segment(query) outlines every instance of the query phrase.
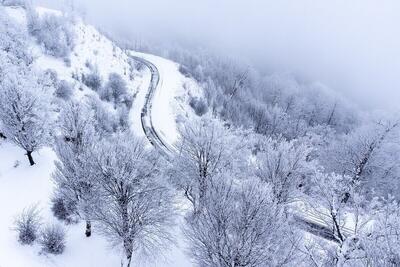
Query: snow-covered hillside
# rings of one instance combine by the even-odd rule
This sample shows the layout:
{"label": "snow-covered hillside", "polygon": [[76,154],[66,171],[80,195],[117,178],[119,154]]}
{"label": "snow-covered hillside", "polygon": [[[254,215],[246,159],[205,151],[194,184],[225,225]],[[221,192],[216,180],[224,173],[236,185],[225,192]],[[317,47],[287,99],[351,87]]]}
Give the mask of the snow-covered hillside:
{"label": "snow-covered hillside", "polygon": [[[11,228],[16,215],[29,206],[37,204],[40,208],[42,215],[46,222],[56,221],[52,214],[50,200],[52,196],[54,187],[51,175],[54,169],[55,154],[51,148],[46,147],[34,154],[37,164],[31,167],[26,160],[24,153],[21,149],[3,140],[0,140],[0,195],[1,211],[0,218],[0,266],[12,267],[73,266],[99,267],[120,266],[120,252],[111,248],[103,237],[98,234],[95,229],[92,237],[86,238],[83,233],[84,223],[67,226],[67,241],[65,253],[58,256],[40,255],[40,247],[21,246],[17,241],[16,234]],[[139,70],[131,67],[129,55],[100,33],[92,26],[85,24],[81,19],[76,19],[73,29],[76,37],[75,45],[70,57],[70,63],[62,59],[46,55],[41,47],[36,44],[33,37],[30,41],[35,59],[34,66],[42,70],[51,69],[56,71],[58,78],[72,83],[74,87],[74,98],[81,99],[90,96],[96,97],[95,93],[73,76],[89,73],[95,67],[104,81],[110,73],[117,73],[125,80],[130,94],[135,98],[129,115],[132,129],[136,135],[144,137],[140,121],[140,115],[144,100],[150,80],[150,71],[145,68]],[[155,99],[154,122],[169,142],[175,142],[178,137],[176,122],[180,118],[190,116],[191,110],[187,104],[189,95],[200,94],[199,88],[193,81],[179,73],[177,64],[167,60],[149,55],[132,52],[137,56],[145,57],[158,66],[162,73],[163,84]],[[133,266],[191,266],[190,260],[184,254],[185,245],[182,240],[177,240],[178,246],[173,246],[162,256],[152,256],[133,260]],[[24,8],[0,7],[4,9],[15,22],[26,27],[27,20]],[[37,11],[41,16],[48,13],[61,14],[58,12],[38,7]],[[176,236],[180,236],[179,223],[176,227]]]}
{"label": "snow-covered hillside", "polygon": [[[260,62],[258,67],[233,59],[224,59],[222,53],[164,44],[140,48],[140,52],[131,50],[128,33],[118,28],[124,40],[116,41],[76,16],[72,2],[65,12],[36,7],[29,0],[0,0],[0,267],[63,267],[200,266],[204,267],[325,266],[347,267],[376,266],[400,266],[400,161],[400,119],[398,114],[361,111],[354,104],[323,84],[309,80],[298,73],[273,73],[272,65]],[[129,16],[144,15],[134,9]]]}

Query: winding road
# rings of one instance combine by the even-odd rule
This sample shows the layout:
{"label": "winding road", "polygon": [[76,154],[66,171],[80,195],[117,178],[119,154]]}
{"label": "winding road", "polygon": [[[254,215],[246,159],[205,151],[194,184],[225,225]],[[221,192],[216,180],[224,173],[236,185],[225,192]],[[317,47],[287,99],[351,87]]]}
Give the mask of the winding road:
{"label": "winding road", "polygon": [[[169,159],[173,154],[177,152],[176,148],[163,139],[154,126],[152,119],[152,108],[155,92],[161,84],[162,78],[158,69],[153,63],[141,57],[130,55],[131,58],[145,65],[151,71],[151,78],[147,94],[146,93],[144,105],[141,112],[141,124],[145,135],[149,142],[161,153]],[[332,228],[327,221],[326,215],[319,214],[315,214],[315,212],[309,212],[300,210],[296,210],[293,214],[297,227],[309,233],[333,242],[340,242],[334,233]],[[344,228],[344,235],[351,235],[352,230]]]}
{"label": "winding road", "polygon": [[145,98],[145,102],[141,112],[141,123],[143,131],[146,137],[151,144],[158,150],[163,154],[167,156],[171,156],[175,151],[175,149],[165,141],[153,126],[152,115],[152,103],[154,98],[155,92],[158,87],[160,83],[160,73],[155,65],[149,61],[140,57],[135,56],[131,56],[131,58],[142,63],[150,70],[151,74],[151,78],[149,86],[148,91]]}

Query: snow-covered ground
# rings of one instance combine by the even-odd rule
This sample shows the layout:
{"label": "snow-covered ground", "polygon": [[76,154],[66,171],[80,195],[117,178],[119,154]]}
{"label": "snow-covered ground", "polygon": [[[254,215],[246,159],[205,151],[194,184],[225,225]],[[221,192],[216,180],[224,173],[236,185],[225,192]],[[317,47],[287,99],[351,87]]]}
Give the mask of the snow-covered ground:
{"label": "snow-covered ground", "polygon": [[[56,221],[50,210],[51,205],[50,201],[53,191],[53,185],[51,176],[56,158],[55,153],[49,148],[44,148],[33,154],[37,165],[29,166],[23,150],[0,139],[0,267],[41,267],[46,266],[69,267],[81,266],[90,267],[100,267],[119,266],[121,256],[118,251],[111,248],[104,238],[99,235],[94,227],[92,237],[86,238],[84,234],[84,225],[80,224],[67,226],[67,244],[65,252],[58,256],[39,255],[40,249],[37,245],[33,246],[22,246],[17,242],[16,233],[10,229],[16,216],[26,207],[36,204],[40,207],[44,222],[49,223]],[[36,61],[35,66],[41,69],[54,69],[57,73],[59,78],[74,82],[77,89],[75,97],[80,98],[93,93],[90,89],[72,79],[72,73],[85,73],[89,71],[87,63],[97,66],[102,78],[106,79],[111,72],[116,72],[124,78],[132,95],[136,95],[130,115],[131,129],[139,136],[144,136],[140,122],[140,115],[150,80],[150,74],[149,70],[136,71],[132,80],[129,72],[128,55],[111,41],[98,32],[95,28],[77,19],[75,27],[76,39],[76,45],[71,55],[71,65],[69,66],[61,59],[57,59],[44,54],[41,48],[36,45],[32,38],[32,47],[35,52]],[[183,76],[179,71],[177,63],[155,56],[136,53],[137,56],[141,56],[151,61],[159,68],[162,80],[161,85],[155,96],[152,113],[155,126],[158,130],[169,143],[174,143],[178,139],[177,122],[179,117],[186,117],[190,116],[191,111],[187,104],[189,94],[199,94],[200,89],[192,80]],[[176,238],[177,245],[171,245],[170,250],[166,251],[164,255],[152,255],[147,258],[140,258],[133,260],[133,266],[192,266],[190,259],[184,254],[185,246],[180,228],[184,216],[179,216],[177,223],[173,230]],[[8,14],[20,24],[27,23],[23,8],[6,8]],[[37,10],[41,14],[54,11],[41,8]],[[182,209],[179,214],[185,213]]]}
{"label": "snow-covered ground", "polygon": [[[80,224],[67,226],[67,244],[65,252],[60,256],[39,255],[40,249],[37,245],[32,247],[20,245],[17,241],[16,233],[11,229],[16,215],[17,215],[25,208],[32,205],[39,205],[44,223],[51,223],[57,220],[52,216],[50,208],[50,200],[53,190],[53,184],[51,178],[51,174],[53,170],[56,157],[55,153],[49,148],[45,148],[34,154],[37,164],[31,167],[28,162],[23,150],[3,141],[0,146],[0,201],[1,205],[0,222],[0,266],[9,267],[24,267],[63,266],[67,267],[74,266],[116,266],[119,261],[119,256],[112,252],[103,238],[96,234],[89,238],[84,237],[84,225]],[[90,255],[99,255],[94,257]]]}

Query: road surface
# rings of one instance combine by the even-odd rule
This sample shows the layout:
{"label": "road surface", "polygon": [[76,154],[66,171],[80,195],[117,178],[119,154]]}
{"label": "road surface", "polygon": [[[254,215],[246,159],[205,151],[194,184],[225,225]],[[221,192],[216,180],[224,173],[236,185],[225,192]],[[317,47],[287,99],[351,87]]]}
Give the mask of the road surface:
{"label": "road surface", "polygon": [[151,144],[158,150],[163,154],[167,156],[172,156],[175,151],[174,147],[164,140],[154,127],[152,119],[152,105],[155,92],[158,87],[160,83],[160,73],[155,65],[149,61],[140,57],[135,56],[131,56],[131,58],[140,62],[146,66],[150,70],[151,74],[151,78],[147,94],[146,93],[144,105],[141,112],[141,123],[143,131],[146,137]]}

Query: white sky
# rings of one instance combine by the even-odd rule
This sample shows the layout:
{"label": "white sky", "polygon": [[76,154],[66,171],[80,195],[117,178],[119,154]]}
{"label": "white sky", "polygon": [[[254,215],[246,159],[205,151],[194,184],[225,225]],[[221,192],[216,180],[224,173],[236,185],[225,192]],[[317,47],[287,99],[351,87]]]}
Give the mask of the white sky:
{"label": "white sky", "polygon": [[[194,42],[200,45],[250,59],[259,66],[271,69],[291,71],[305,76],[309,79],[319,81],[334,89],[342,92],[360,105],[366,107],[399,109],[400,97],[400,0],[338,0],[334,1],[300,0],[143,0],[79,0],[77,5],[84,7],[87,18],[96,24],[104,26],[113,31],[144,39],[151,38],[158,40]],[[63,0],[36,0],[42,4],[53,6]]]}

